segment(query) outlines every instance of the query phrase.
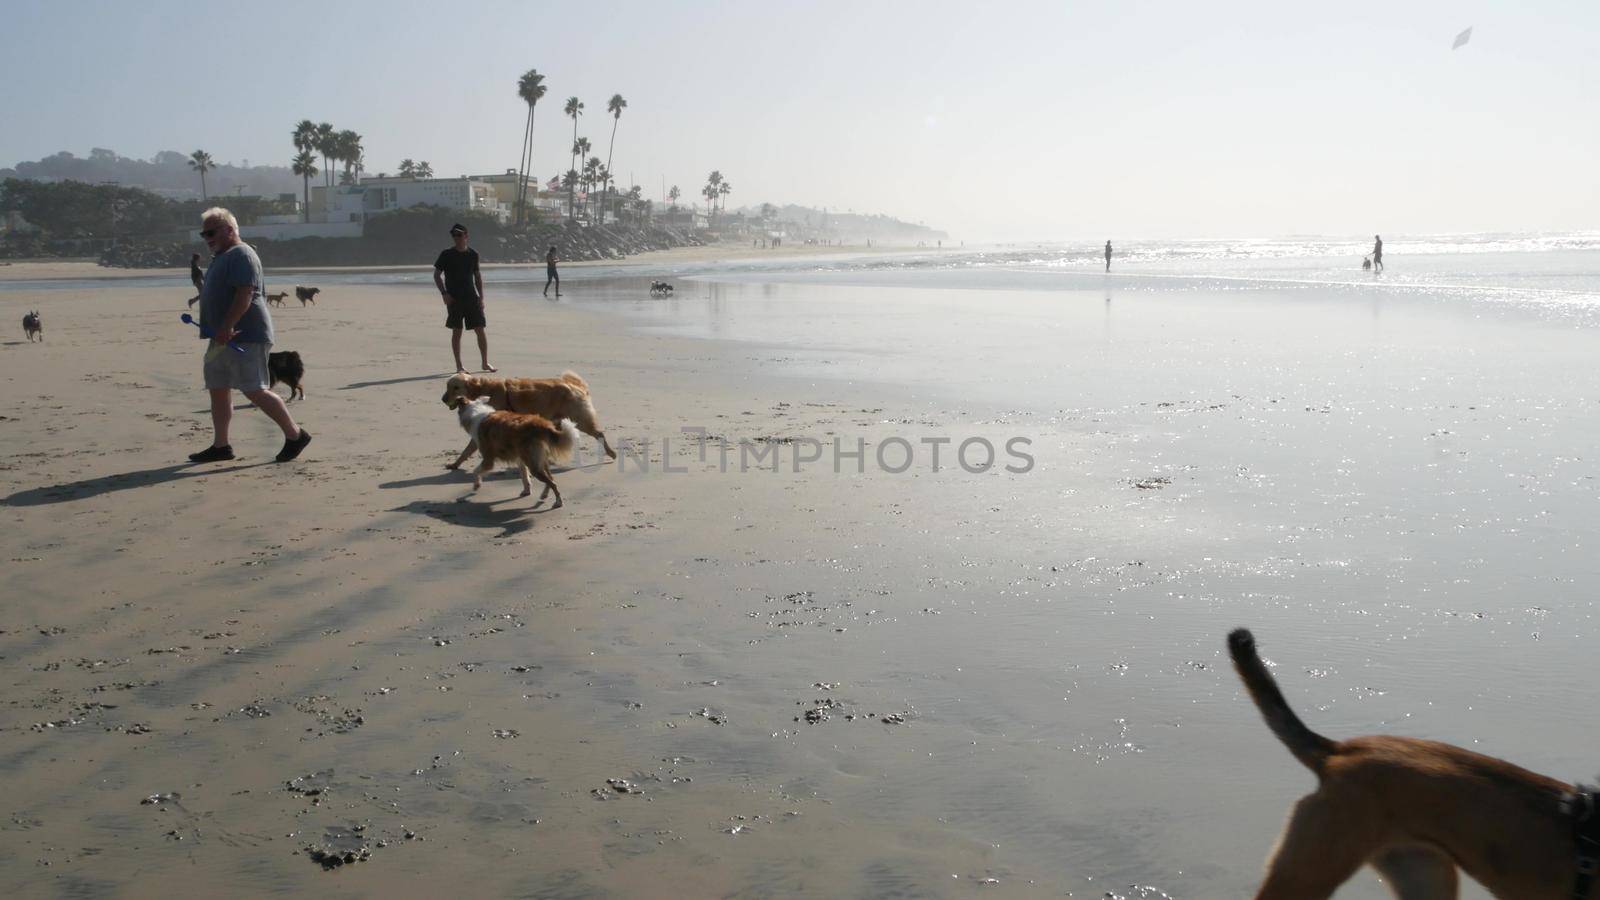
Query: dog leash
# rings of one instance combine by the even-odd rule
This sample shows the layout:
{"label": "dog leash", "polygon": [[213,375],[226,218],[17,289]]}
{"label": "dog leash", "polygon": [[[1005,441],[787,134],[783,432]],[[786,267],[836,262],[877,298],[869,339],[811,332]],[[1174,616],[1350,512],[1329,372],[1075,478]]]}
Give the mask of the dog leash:
{"label": "dog leash", "polygon": [[1596,788],[1578,784],[1573,793],[1564,798],[1564,807],[1573,820],[1573,833],[1576,850],[1576,874],[1572,895],[1573,900],[1587,900],[1600,870],[1600,818],[1596,818]]}

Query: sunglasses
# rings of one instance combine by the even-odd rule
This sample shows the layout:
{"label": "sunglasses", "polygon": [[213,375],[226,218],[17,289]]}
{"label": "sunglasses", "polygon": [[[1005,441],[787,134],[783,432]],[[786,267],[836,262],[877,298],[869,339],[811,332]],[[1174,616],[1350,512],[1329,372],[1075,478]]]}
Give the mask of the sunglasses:
{"label": "sunglasses", "polygon": [[205,239],[209,239],[219,233],[220,229],[216,228],[202,230],[200,233],[201,237]]}

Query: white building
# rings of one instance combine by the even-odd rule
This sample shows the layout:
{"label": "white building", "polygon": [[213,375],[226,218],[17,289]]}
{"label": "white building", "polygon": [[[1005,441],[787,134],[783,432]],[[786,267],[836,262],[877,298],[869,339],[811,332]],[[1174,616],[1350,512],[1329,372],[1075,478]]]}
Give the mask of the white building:
{"label": "white building", "polygon": [[495,216],[502,222],[508,221],[512,214],[512,206],[500,200],[495,185],[481,179],[463,176],[456,178],[421,179],[397,177],[369,178],[356,188],[363,192],[365,213],[370,214],[422,205],[430,205],[452,209],[477,211]]}

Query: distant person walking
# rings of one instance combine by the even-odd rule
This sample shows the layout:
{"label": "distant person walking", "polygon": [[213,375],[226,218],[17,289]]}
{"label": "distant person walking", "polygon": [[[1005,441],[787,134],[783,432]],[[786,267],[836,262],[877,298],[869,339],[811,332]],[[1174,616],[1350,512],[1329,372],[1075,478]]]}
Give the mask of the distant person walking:
{"label": "distant person walking", "polygon": [[231,390],[239,390],[282,429],[286,442],[275,458],[281,463],[295,459],[311,441],[311,435],[295,423],[282,399],[269,389],[268,359],[275,332],[264,298],[261,262],[254,249],[240,240],[236,218],[225,208],[210,208],[203,213],[201,235],[214,256],[203,276],[200,300],[200,329],[202,337],[210,338],[203,367],[205,385],[209,393],[214,436],[211,446],[188,457],[192,462],[215,462],[235,459],[228,432],[233,412]]}
{"label": "distant person walking", "polygon": [[557,297],[562,296],[559,283],[559,275],[557,269],[558,258],[555,245],[550,245],[546,256],[547,272],[547,282],[544,288],[544,296],[548,297],[551,284],[555,284]]}
{"label": "distant person walking", "polygon": [[1111,241],[1108,240],[1105,245],[1104,251],[1105,265],[1105,271],[1109,272],[1113,254],[1113,249]]}
{"label": "distant person walking", "polygon": [[453,246],[442,251],[435,263],[433,277],[447,310],[446,326],[452,330],[452,349],[457,372],[466,373],[461,356],[462,326],[473,329],[476,334],[483,372],[496,372],[488,358],[482,282],[478,252],[468,246],[468,229],[458,222],[450,230]]}
{"label": "distant person walking", "polygon": [[188,301],[188,305],[192,307],[200,298],[203,285],[204,272],[199,265],[200,254],[195,253],[191,255],[190,273],[190,277],[196,291],[196,295]]}
{"label": "distant person walking", "polygon": [[1372,253],[1372,258],[1374,274],[1381,273],[1384,267],[1383,260],[1383,243],[1380,235],[1375,235],[1375,244]]}

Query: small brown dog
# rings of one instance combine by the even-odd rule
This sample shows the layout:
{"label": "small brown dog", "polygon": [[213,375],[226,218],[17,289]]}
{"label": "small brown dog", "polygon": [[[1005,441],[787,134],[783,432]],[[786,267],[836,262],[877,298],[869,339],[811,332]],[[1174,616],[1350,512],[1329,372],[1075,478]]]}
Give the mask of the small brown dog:
{"label": "small brown dog", "polygon": [[1499,898],[1523,900],[1572,899],[1579,865],[1574,815],[1565,808],[1575,796],[1574,786],[1518,767],[1508,762],[1435,741],[1393,736],[1371,736],[1335,741],[1312,732],[1289,707],[1276,682],[1259,657],[1250,631],[1238,628],[1228,636],[1228,646],[1235,668],[1272,731],[1299,761],[1319,777],[1319,788],[1298,802],[1271,858],[1256,900],[1316,900],[1329,897],[1365,863],[1375,868],[1400,900],[1440,900],[1457,897],[1457,866]]}
{"label": "small brown dog", "polygon": [[[614,459],[616,455],[601,429],[591,399],[587,383],[574,372],[566,371],[558,378],[539,379],[491,377],[457,374],[449,378],[442,401],[453,410],[460,401],[486,396],[494,410],[539,415],[550,421],[571,420],[580,431],[600,441],[607,456]],[[474,443],[470,443],[448,469],[457,469],[478,449]]]}
{"label": "small brown dog", "polygon": [[551,509],[562,507],[563,501],[549,470],[549,463],[569,458],[578,438],[569,420],[558,427],[542,416],[494,410],[486,397],[468,400],[457,400],[455,405],[461,425],[481,451],[482,461],[474,473],[474,492],[481,487],[483,474],[491,470],[495,462],[513,462],[517,464],[524,488],[521,496],[531,495],[530,473],[544,484],[539,501],[554,491],[555,499]]}
{"label": "small brown dog", "polygon": [[288,294],[287,292],[279,292],[275,293],[269,293],[265,295],[268,303],[275,306],[284,306]]}

